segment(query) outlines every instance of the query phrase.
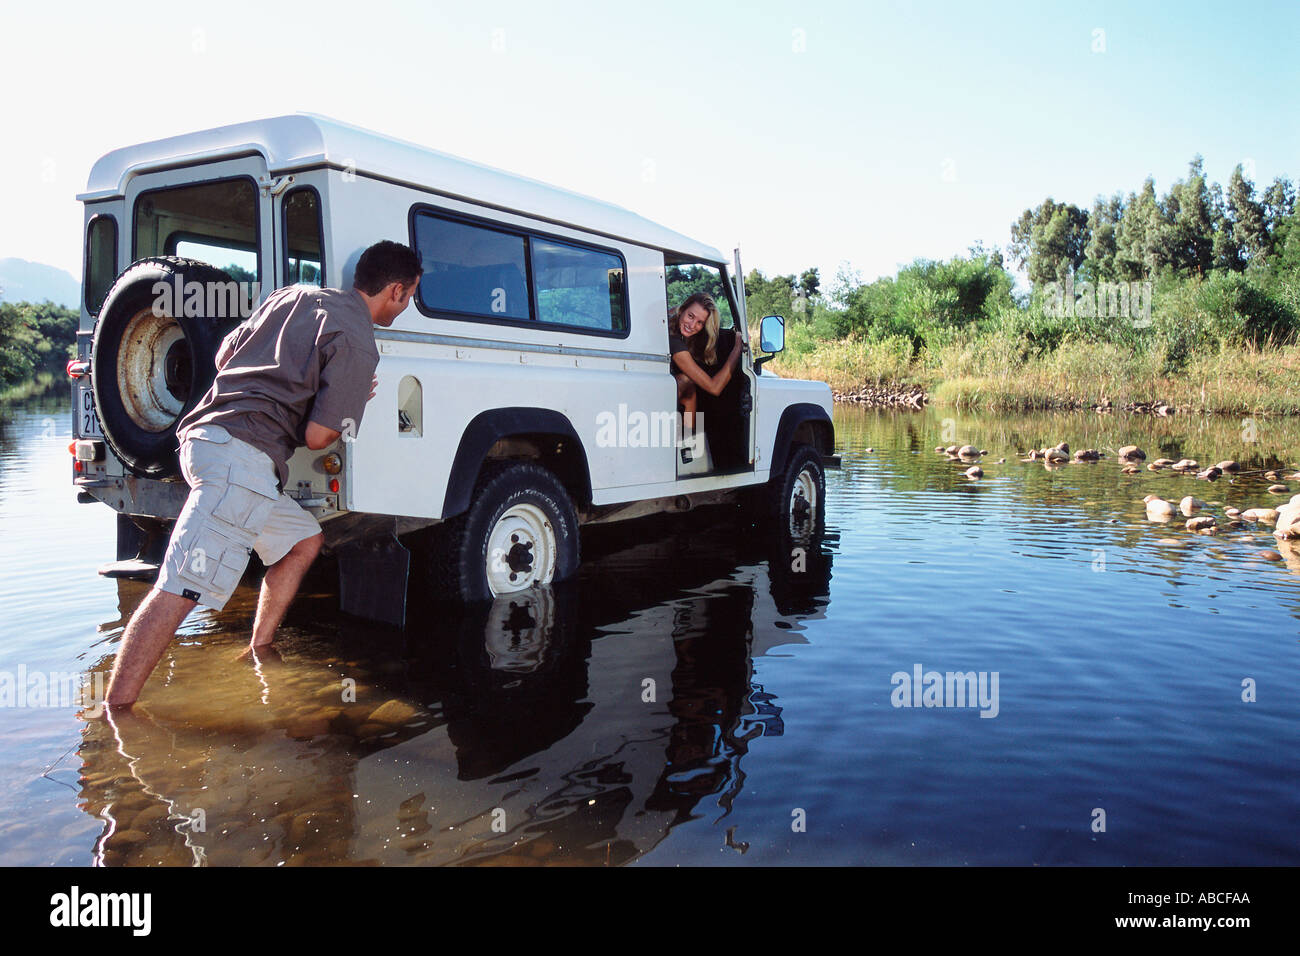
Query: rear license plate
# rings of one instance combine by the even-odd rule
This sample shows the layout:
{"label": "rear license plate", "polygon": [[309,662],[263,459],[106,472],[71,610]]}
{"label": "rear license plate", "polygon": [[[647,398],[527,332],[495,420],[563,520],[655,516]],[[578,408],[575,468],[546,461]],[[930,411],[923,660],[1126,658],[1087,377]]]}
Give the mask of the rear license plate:
{"label": "rear license plate", "polygon": [[104,438],[95,407],[92,388],[88,386],[78,386],[77,409],[77,427],[78,437],[87,438]]}

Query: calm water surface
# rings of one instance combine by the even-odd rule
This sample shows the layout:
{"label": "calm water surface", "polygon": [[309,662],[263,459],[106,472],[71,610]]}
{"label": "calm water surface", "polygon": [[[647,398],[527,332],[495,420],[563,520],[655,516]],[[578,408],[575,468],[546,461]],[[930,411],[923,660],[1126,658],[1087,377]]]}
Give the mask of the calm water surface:
{"label": "calm water surface", "polygon": [[[575,586],[463,615],[414,603],[403,633],[341,617],[328,575],[308,584],[280,633],[281,659],[255,667],[236,659],[250,631],[257,591],[250,577],[224,611],[193,613],[146,687],[136,716],[118,724],[82,719],[69,701],[13,700],[0,709],[0,865],[572,864],[1297,864],[1300,551],[1281,548],[1263,526],[1204,536],[1146,521],[1141,496],[1197,494],[1213,511],[1284,501],[1254,472],[1212,484],[1166,473],[1121,474],[1112,451],[1134,441],[1152,457],[1237,458],[1250,470],[1298,464],[1300,423],[1171,419],[880,413],[841,408],[835,417],[844,470],[829,473],[826,535],[792,558],[791,543],[745,532],[725,512],[619,526],[584,534],[584,566]],[[96,567],[115,558],[115,516],[101,505],[77,505],[70,482],[65,395],[0,408],[0,673],[107,675],[123,627],[148,585],[98,577]],[[893,674],[931,671],[997,674],[996,717],[977,707],[895,707]],[[1051,470],[1018,461],[1018,451],[1059,441],[1111,451],[1112,460]],[[958,440],[988,449],[985,478],[973,483],[932,447]]]}

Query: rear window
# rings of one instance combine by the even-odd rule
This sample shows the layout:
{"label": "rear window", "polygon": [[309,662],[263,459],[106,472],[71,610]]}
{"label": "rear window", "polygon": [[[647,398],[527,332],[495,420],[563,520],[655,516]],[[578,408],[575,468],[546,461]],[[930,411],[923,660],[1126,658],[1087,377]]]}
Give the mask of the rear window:
{"label": "rear window", "polygon": [[98,313],[107,292],[117,274],[117,224],[113,216],[99,215],[92,219],[88,227],[85,261],[84,295],[87,312],[92,315]]}
{"label": "rear window", "polygon": [[192,257],[226,270],[237,281],[257,281],[261,271],[258,247],[257,192],[252,179],[240,178],[145,191],[136,199],[134,211],[134,259],[163,255]]}

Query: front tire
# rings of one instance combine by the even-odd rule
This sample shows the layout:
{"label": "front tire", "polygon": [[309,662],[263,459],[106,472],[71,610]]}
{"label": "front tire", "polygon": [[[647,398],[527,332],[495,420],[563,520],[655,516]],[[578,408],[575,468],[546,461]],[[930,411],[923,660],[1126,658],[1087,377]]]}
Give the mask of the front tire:
{"label": "front tire", "polygon": [[581,560],[577,516],[568,493],[553,473],[533,463],[508,462],[489,465],[480,477],[469,510],[448,522],[441,532],[429,565],[430,582],[436,595],[468,602],[490,601],[498,597],[564,581],[575,574]]}
{"label": "front tire", "polygon": [[784,472],[779,478],[771,481],[768,490],[768,512],[775,521],[776,527],[796,540],[808,538],[820,532],[824,526],[825,502],[825,475],[820,454],[811,446],[800,444],[791,447]]}

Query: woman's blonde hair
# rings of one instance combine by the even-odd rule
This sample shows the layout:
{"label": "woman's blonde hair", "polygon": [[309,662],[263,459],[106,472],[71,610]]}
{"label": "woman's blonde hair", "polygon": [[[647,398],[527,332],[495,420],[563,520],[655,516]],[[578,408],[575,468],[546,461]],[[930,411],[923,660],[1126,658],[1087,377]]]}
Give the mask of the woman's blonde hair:
{"label": "woman's blonde hair", "polygon": [[[669,331],[673,334],[681,336],[680,324],[679,320],[681,313],[691,306],[697,304],[703,306],[708,313],[702,330],[705,334],[702,339],[697,332],[694,341],[688,340],[693,357],[698,361],[703,356],[705,364],[714,365],[717,360],[717,345],[720,328],[720,314],[714,298],[707,293],[698,292],[688,296],[669,316]],[[697,346],[700,342],[704,343],[702,349]]]}

